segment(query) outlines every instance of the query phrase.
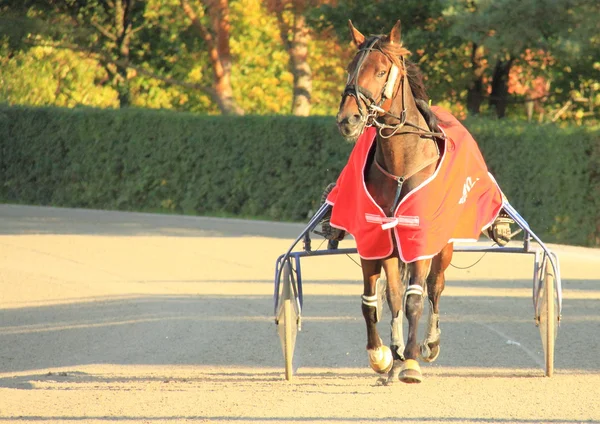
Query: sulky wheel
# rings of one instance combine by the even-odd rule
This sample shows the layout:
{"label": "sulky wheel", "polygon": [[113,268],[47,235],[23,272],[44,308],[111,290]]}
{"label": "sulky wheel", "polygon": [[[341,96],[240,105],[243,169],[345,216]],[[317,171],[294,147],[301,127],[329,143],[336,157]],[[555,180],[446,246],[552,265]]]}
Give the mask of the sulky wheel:
{"label": "sulky wheel", "polygon": [[290,260],[286,260],[283,265],[280,298],[280,305],[277,318],[277,325],[285,361],[285,376],[286,380],[291,381],[293,374],[293,357],[296,337],[298,329],[299,315],[297,297],[296,291],[293,282],[293,278]]}
{"label": "sulky wheel", "polygon": [[538,294],[538,317],[540,333],[545,356],[545,376],[552,377],[554,370],[554,357],[555,341],[557,333],[558,310],[555,293],[556,283],[555,273],[551,262],[547,256],[543,262],[542,273],[542,278],[543,284]]}

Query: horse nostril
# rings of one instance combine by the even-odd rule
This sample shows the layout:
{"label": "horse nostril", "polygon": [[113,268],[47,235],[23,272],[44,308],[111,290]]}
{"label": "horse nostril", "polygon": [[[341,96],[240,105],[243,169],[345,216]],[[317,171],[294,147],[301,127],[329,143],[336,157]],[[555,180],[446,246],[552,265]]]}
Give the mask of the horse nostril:
{"label": "horse nostril", "polygon": [[359,124],[361,120],[361,116],[357,114],[353,115],[348,118],[348,123],[351,125],[355,125]]}

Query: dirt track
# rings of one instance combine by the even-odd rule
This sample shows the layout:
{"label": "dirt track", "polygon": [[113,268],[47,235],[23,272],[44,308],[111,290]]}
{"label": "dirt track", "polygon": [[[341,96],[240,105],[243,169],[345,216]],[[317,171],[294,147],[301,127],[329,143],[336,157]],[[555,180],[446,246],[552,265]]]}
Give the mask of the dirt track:
{"label": "dirt track", "polygon": [[[305,297],[304,328],[298,337],[295,359],[298,368],[294,383],[284,381],[281,349],[272,316],[273,264],[304,226],[298,225],[215,219],[0,205],[0,422],[163,423],[190,422],[281,423],[440,422],[563,423],[600,422],[600,250],[553,246],[561,261],[564,290],[563,321],[556,344],[556,376],[543,378],[543,357],[539,333],[533,323],[530,256],[488,255],[470,270],[451,269],[442,302],[442,351],[437,363],[423,366],[425,381],[420,385],[382,386],[367,364],[364,325],[360,311],[360,270],[348,257],[310,258],[303,263]],[[474,262],[479,256],[456,255],[453,264],[463,266]],[[387,341],[387,315],[381,333]]]}

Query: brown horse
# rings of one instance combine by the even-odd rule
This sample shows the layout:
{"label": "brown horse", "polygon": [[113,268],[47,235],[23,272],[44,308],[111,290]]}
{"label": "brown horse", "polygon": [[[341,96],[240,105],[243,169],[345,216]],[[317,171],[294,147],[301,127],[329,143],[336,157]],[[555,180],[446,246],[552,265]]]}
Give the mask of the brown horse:
{"label": "brown horse", "polygon": [[[366,188],[373,199],[390,217],[400,200],[434,173],[440,158],[440,145],[444,142],[436,117],[429,107],[420,72],[415,65],[405,59],[409,52],[402,46],[399,20],[388,35],[365,37],[350,22],[349,27],[358,52],[348,67],[349,76],[337,117],[337,124],[342,135],[349,140],[356,140],[368,126],[374,126],[378,129],[374,149],[365,170]],[[435,360],[439,353],[440,334],[439,323],[439,300],[445,285],[444,273],[452,258],[453,245],[449,242],[435,257],[406,264],[401,262],[395,238],[393,253],[384,259],[376,260],[361,259],[364,283],[362,310],[367,325],[367,349],[371,366],[376,372],[388,374],[388,383],[398,379],[407,383],[422,382],[422,376],[418,361],[419,357],[428,362]],[[377,305],[378,287],[383,266],[387,280],[387,300],[392,314],[391,327],[391,349],[384,345],[377,331],[378,312]],[[430,305],[426,337],[419,345],[417,338],[417,327],[424,308],[426,295]],[[405,347],[402,324],[403,306],[408,323],[408,336]]]}

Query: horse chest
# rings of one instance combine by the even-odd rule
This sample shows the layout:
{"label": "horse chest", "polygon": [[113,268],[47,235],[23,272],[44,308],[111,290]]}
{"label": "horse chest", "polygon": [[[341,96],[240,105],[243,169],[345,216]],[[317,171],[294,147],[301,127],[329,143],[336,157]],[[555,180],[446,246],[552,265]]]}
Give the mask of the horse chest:
{"label": "horse chest", "polygon": [[[374,201],[379,206],[385,211],[388,216],[392,216],[390,211],[394,204],[398,183],[382,175],[376,169],[371,168],[367,174],[365,182],[367,190]],[[401,198],[405,195],[407,187],[402,186]]]}
{"label": "horse chest", "polygon": [[401,186],[400,198],[396,198],[398,187],[398,182],[381,174],[374,166],[371,166],[365,176],[365,184],[368,192],[377,205],[380,206],[387,216],[392,216],[391,210],[396,207],[398,202],[402,200],[407,194],[423,182],[428,176],[420,173],[404,181]]}

